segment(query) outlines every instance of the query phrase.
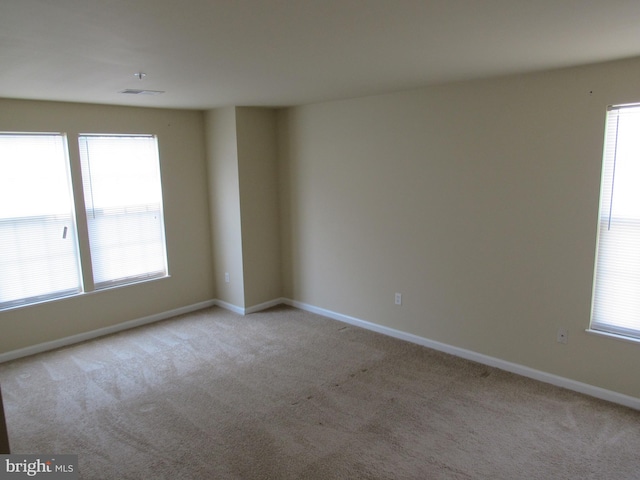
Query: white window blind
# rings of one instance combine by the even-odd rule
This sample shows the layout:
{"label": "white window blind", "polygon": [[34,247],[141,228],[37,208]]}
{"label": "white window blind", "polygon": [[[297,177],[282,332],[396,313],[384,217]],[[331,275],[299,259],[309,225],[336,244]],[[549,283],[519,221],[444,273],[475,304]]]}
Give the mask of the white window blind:
{"label": "white window blind", "polygon": [[598,241],[591,326],[594,330],[640,338],[640,106],[621,106],[610,108],[607,115],[600,208]]}
{"label": "white window blind", "polygon": [[0,134],[0,309],[81,292],[81,284],[76,235],[65,137],[60,134],[13,134]]}
{"label": "white window blind", "polygon": [[167,269],[159,162],[156,137],[152,136],[90,135],[80,135],[79,142],[82,173],[95,289],[151,278],[167,276]]}

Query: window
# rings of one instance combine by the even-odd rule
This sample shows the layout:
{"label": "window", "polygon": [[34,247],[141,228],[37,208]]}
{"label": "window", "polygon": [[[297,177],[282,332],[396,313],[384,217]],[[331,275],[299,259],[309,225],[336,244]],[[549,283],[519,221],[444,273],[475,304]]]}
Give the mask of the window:
{"label": "window", "polygon": [[[166,276],[167,272],[159,161],[156,137],[148,135],[90,135],[70,136],[69,141],[79,142],[80,161],[70,161],[66,135],[60,134],[28,134],[0,133],[0,310],[93,290]],[[83,214],[86,210],[87,226],[84,234],[75,221],[76,209]],[[71,185],[82,185],[82,198],[74,198]],[[93,274],[89,282],[82,277],[82,270]],[[81,251],[81,246],[89,244],[88,252]],[[81,258],[88,263],[83,270]],[[81,165],[77,172],[72,165]]]}
{"label": "window", "polygon": [[79,141],[86,211],[94,280],[96,288],[131,282],[133,280],[166,276],[166,262],[160,178],[157,148],[155,138],[150,136],[111,136],[81,135]]}
{"label": "window", "polygon": [[598,243],[591,325],[592,329],[636,338],[640,338],[640,105],[610,107],[607,116],[600,205]]}
{"label": "window", "polygon": [[15,306],[79,292],[81,288],[75,227],[65,139],[61,134],[1,134],[0,139],[0,308]]}

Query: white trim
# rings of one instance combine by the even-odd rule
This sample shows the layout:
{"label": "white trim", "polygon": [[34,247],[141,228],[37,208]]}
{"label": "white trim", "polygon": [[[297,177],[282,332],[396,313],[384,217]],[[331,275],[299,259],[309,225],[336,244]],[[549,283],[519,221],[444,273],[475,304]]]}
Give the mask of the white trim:
{"label": "white trim", "polygon": [[245,308],[237,306],[227,302],[220,300],[215,300],[215,304],[220,307],[230,311],[241,315],[245,315],[258,312],[278,305],[286,303],[286,299],[282,298],[278,298],[265,302],[249,307]]}
{"label": "white trim", "polygon": [[589,328],[585,330],[586,333],[607,338],[628,342],[638,344],[640,343],[640,338],[632,337],[614,333],[604,331],[596,330]]}
{"label": "white trim", "polygon": [[0,354],[0,363],[67,346],[136,327],[155,322],[216,305],[216,300],[209,300],[190,305],[133,320],[75,335],[7,352]]}
{"label": "white trim", "polygon": [[257,312],[280,304],[284,304],[313,313],[379,333],[420,345],[537,380],[632,408],[640,411],[640,398],[634,397],[537,370],[518,364],[457,347],[384,326],[287,298],[278,298],[245,309],[220,300],[210,300],[91,331],[15,350],[0,354],[0,363],[59,348],[151,323],[216,305],[241,315]]}
{"label": "white trim", "polygon": [[254,313],[265,310],[272,307],[285,303],[285,299],[281,298],[277,298],[275,299],[261,303],[245,309],[245,314],[249,314]]}
{"label": "white trim", "polygon": [[100,337],[152,323],[187,313],[213,306],[217,306],[241,315],[254,313],[286,302],[281,297],[273,300],[250,307],[246,309],[220,300],[209,300],[148,316],[82,333],[47,342],[42,343],[11,351],[0,354],[0,363],[1,363],[67,346]]}
{"label": "white trim", "polygon": [[301,302],[289,299],[283,299],[283,303],[307,311],[386,335],[430,348],[493,367],[540,381],[635,409],[640,411],[640,398],[634,397],[573,380],[479,353],[432,340],[388,327],[379,325]]}
{"label": "white trim", "polygon": [[245,313],[245,309],[243,308],[221,300],[215,300],[215,305],[230,311],[237,314],[244,315]]}

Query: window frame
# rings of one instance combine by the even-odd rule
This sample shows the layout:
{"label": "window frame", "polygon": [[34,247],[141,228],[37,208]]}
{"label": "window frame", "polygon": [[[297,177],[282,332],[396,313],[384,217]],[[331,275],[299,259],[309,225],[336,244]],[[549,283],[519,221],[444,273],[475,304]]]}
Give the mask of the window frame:
{"label": "window frame", "polygon": [[[135,283],[143,282],[168,276],[168,267],[165,224],[164,219],[164,208],[161,170],[158,139],[156,135],[148,134],[114,134],[80,133],[77,137],[79,149],[83,187],[83,196],[84,208],[87,215],[87,234],[89,238],[89,248],[93,273],[92,277],[94,290],[100,290]],[[152,148],[157,164],[153,166],[157,171],[157,183],[154,187],[157,198],[155,205],[156,213],[159,218],[159,237],[161,251],[157,260],[162,262],[162,269],[150,271],[104,280],[97,279],[96,268],[101,262],[93,256],[96,249],[91,247],[92,237],[89,217],[91,212],[105,209],[95,207],[92,191],[87,195],[87,188],[92,189],[91,166],[88,143],[85,143],[84,152],[81,142],[90,139],[106,139],[108,138],[114,139],[121,138],[129,139],[153,140]],[[129,204],[125,205],[119,205],[118,209],[124,207],[123,218],[127,218],[135,209],[135,213],[141,213],[139,204]],[[103,218],[116,218],[107,214]]]}
{"label": "window frame", "polygon": [[[620,205],[620,200],[615,194],[616,174],[621,175],[616,169],[618,162],[624,162],[627,157],[621,146],[630,136],[620,137],[621,128],[620,121],[621,116],[634,116],[640,124],[640,104],[609,105],[606,115],[602,163],[596,243],[596,250],[593,274],[591,312],[588,332],[595,333],[634,342],[640,342],[640,299],[635,306],[632,302],[625,302],[625,297],[634,297],[621,292],[621,286],[616,284],[622,278],[627,280],[625,287],[640,289],[640,262],[633,270],[633,282],[622,270],[620,260],[631,261],[630,256],[621,254],[625,241],[632,240],[632,245],[640,250],[639,236],[633,241],[633,230],[640,230],[640,211],[636,214],[622,214],[614,212],[614,206]],[[640,168],[631,177],[640,181]],[[633,151],[640,153],[640,141]],[[612,227],[616,227],[616,233],[609,233]],[[615,312],[626,307],[626,312]],[[607,272],[617,269],[612,275]],[[630,205],[628,200],[622,205]],[[618,184],[619,194],[621,189]]]}
{"label": "window frame", "polygon": [[[4,215],[0,219],[0,226],[7,235],[0,244],[3,249],[3,265],[21,277],[25,276],[25,268],[31,278],[36,277],[35,281],[20,282],[3,279],[0,283],[5,291],[22,290],[20,298],[10,294],[0,301],[0,311],[69,296],[80,293],[83,287],[77,239],[77,233],[67,137],[62,132],[41,132],[1,131],[0,138],[3,144],[10,146],[15,140],[21,139],[13,145],[14,153],[7,157],[12,160],[19,159],[25,162],[22,166],[8,171],[9,184],[4,185],[8,190]],[[45,262],[35,265],[35,258],[42,258],[45,253],[49,253]],[[33,235],[34,230],[38,232],[46,235]],[[50,201],[45,204],[44,195]],[[53,272],[65,272],[58,276]],[[14,236],[13,242],[8,240]]]}
{"label": "window frame", "polygon": [[[161,143],[159,135],[154,133],[111,132],[107,133],[85,133],[24,131],[1,131],[0,135],[60,135],[64,145],[66,157],[66,168],[69,179],[69,184],[72,206],[72,216],[71,221],[74,234],[76,258],[79,270],[80,288],[68,291],[19,299],[0,305],[0,312],[96,293],[107,290],[160,280],[170,277],[169,252],[166,231],[166,218],[164,206],[164,185],[162,171]],[[98,283],[94,282],[93,265],[87,220],[87,209],[85,201],[82,166],[79,141],[81,136],[116,137],[148,137],[154,139],[158,174],[157,180],[159,189],[163,255],[164,273],[143,274],[108,282]]]}

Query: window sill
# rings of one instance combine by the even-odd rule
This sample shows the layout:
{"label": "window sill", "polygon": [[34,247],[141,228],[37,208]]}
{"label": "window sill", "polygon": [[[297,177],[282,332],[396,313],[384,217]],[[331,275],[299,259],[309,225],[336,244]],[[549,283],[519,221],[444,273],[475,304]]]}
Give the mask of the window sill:
{"label": "window sill", "polygon": [[586,333],[608,338],[627,342],[636,344],[640,344],[640,338],[636,338],[623,335],[617,334],[596,330],[590,329],[585,329]]}
{"label": "window sill", "polygon": [[54,303],[80,297],[90,296],[113,290],[164,280],[170,278],[170,274],[167,275],[143,279],[139,279],[130,282],[107,286],[89,291],[84,291],[58,296],[43,300],[0,308],[0,313],[2,313],[18,309],[27,308],[33,306]]}

